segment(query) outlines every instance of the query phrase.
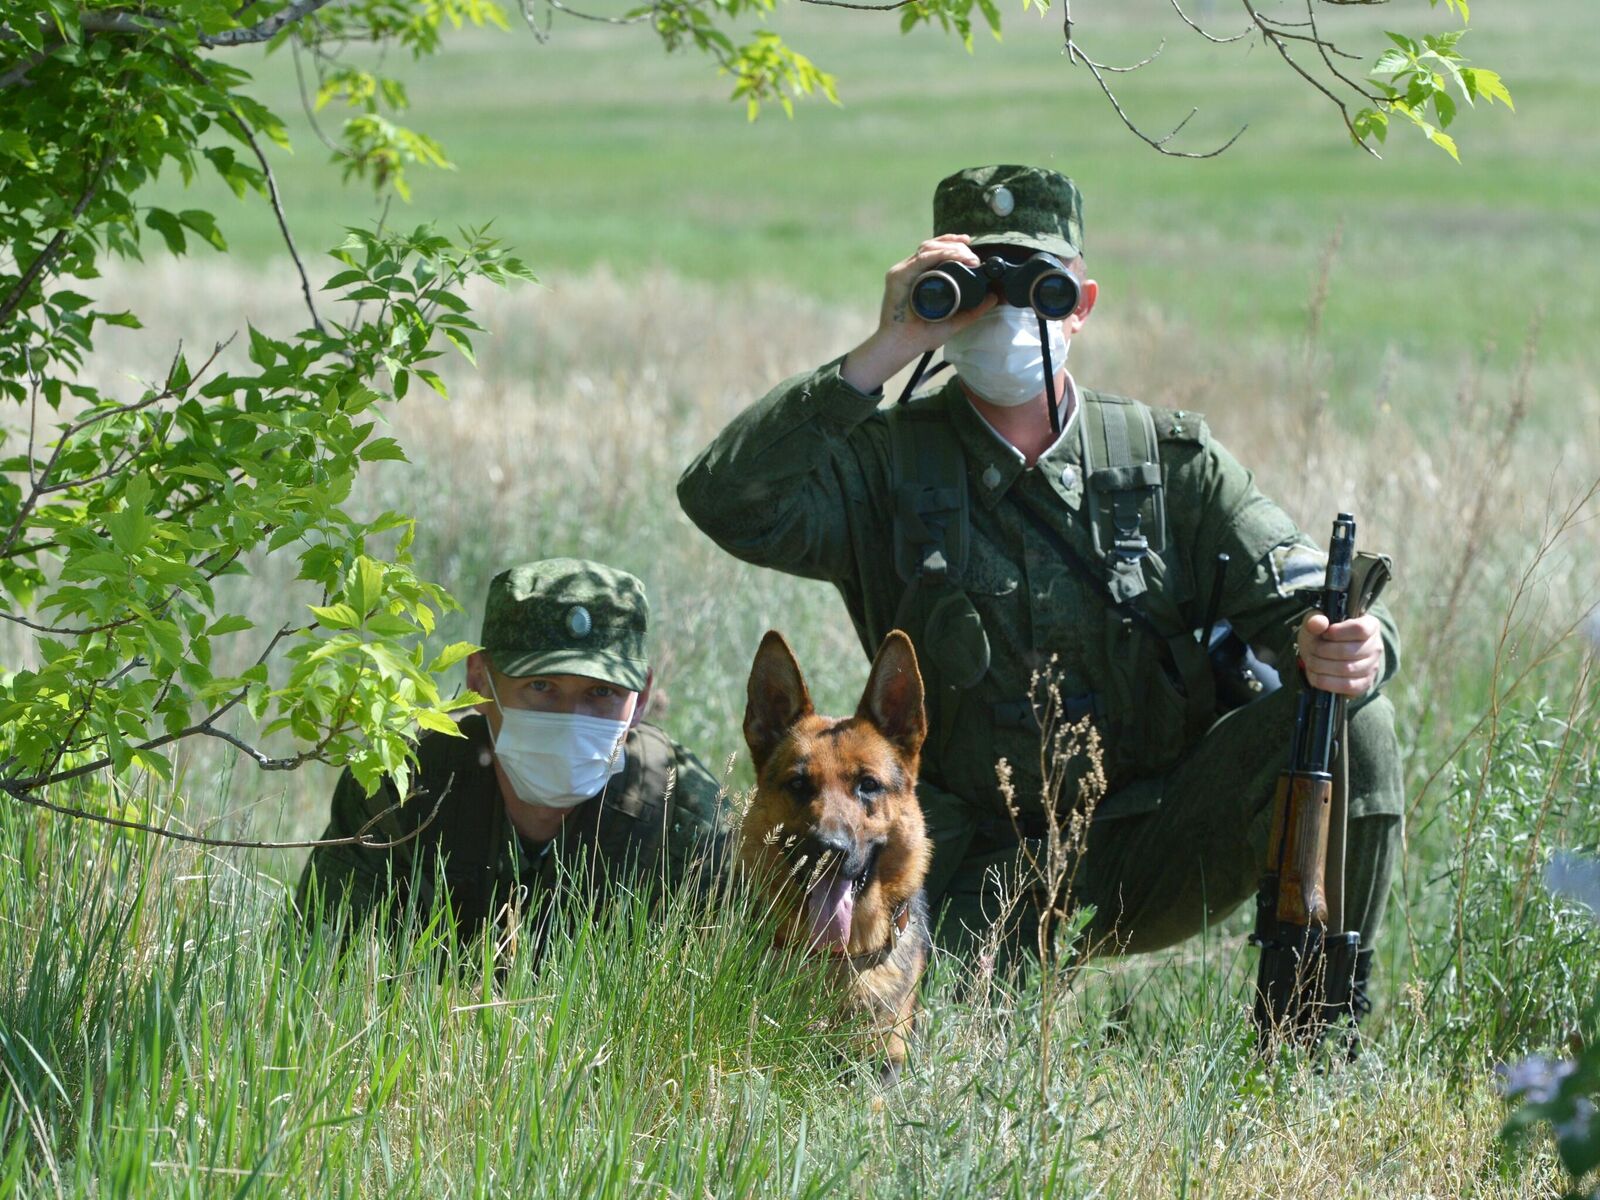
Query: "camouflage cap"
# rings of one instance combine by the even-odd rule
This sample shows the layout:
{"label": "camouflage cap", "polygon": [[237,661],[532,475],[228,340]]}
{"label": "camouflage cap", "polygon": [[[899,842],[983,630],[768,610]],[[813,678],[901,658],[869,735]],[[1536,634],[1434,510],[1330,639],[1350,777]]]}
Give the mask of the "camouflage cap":
{"label": "camouflage cap", "polygon": [[1013,245],[1044,251],[1069,262],[1081,254],[1083,247],[1082,197],[1072,180],[1049,169],[1015,165],[999,165],[967,169],[943,179],[937,186],[933,203],[933,234],[961,233],[971,235],[973,245]]}
{"label": "camouflage cap", "polygon": [[501,572],[489,583],[480,640],[495,669],[504,675],[573,674],[594,677],[635,692],[644,690],[649,669],[646,645],[649,605],[642,583],[629,572],[588,560],[557,558],[524,564]]}

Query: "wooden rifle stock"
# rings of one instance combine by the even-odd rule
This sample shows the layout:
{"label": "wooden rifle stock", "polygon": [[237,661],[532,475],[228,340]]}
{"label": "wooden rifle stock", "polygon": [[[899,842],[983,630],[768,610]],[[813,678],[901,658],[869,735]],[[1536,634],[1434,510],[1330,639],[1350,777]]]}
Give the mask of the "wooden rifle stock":
{"label": "wooden rifle stock", "polygon": [[1301,925],[1327,925],[1328,917],[1326,870],[1332,794],[1332,774],[1312,774],[1289,770],[1280,775],[1277,785],[1273,828],[1269,844],[1272,863],[1276,866],[1278,889],[1275,911],[1278,921]]}
{"label": "wooden rifle stock", "polygon": [[[1343,828],[1330,832],[1334,803],[1334,765],[1344,721],[1344,699],[1314,688],[1302,677],[1293,744],[1287,769],[1278,778],[1266,867],[1257,899],[1257,923],[1251,941],[1261,949],[1254,1014],[1263,1051],[1283,1036],[1307,1045],[1317,1043],[1331,1020],[1349,1007],[1360,934],[1330,927],[1328,875],[1330,839],[1341,848],[1335,870],[1342,870]],[[1342,512],[1335,521],[1326,578],[1319,607],[1333,625],[1345,619],[1350,590],[1355,531],[1354,519]],[[1342,924],[1342,896],[1335,919]]]}

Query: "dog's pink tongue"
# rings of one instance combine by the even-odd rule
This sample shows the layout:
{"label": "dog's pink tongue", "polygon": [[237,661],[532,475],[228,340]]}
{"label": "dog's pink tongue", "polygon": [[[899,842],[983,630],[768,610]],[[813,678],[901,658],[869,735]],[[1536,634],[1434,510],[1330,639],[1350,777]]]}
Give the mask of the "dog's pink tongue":
{"label": "dog's pink tongue", "polygon": [[845,950],[849,943],[855,895],[850,881],[838,875],[817,882],[806,894],[806,904],[810,927],[811,944],[815,949],[835,946]]}

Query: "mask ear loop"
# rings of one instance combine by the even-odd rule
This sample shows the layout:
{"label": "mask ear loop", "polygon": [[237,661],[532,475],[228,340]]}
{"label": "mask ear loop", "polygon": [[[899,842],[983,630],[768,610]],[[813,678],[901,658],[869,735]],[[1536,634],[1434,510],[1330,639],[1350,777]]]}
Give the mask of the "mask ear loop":
{"label": "mask ear loop", "polygon": [[[498,699],[497,691],[493,681],[493,668],[486,665],[485,676],[493,699],[497,708],[503,709]],[[485,723],[489,732],[492,750],[497,750],[497,739],[492,722],[485,716]]]}
{"label": "mask ear loop", "polygon": [[1050,353],[1050,344],[1046,318],[1042,315],[1038,315],[1038,322],[1045,379],[1045,389],[1047,396],[1052,434],[1059,438],[1062,431],[1056,391],[1055,374]]}

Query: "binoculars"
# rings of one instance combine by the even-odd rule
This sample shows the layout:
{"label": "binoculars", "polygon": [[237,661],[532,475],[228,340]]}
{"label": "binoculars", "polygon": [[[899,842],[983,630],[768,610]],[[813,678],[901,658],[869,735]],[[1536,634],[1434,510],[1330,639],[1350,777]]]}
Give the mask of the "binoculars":
{"label": "binoculars", "polygon": [[1012,262],[996,254],[983,259],[977,269],[956,261],[945,262],[918,275],[911,286],[911,306],[918,317],[927,322],[939,322],[980,305],[986,294],[994,291],[1006,304],[1033,309],[1041,318],[1053,320],[1063,319],[1077,308],[1080,294],[1079,284],[1057,257],[1038,251],[1022,262]]}

